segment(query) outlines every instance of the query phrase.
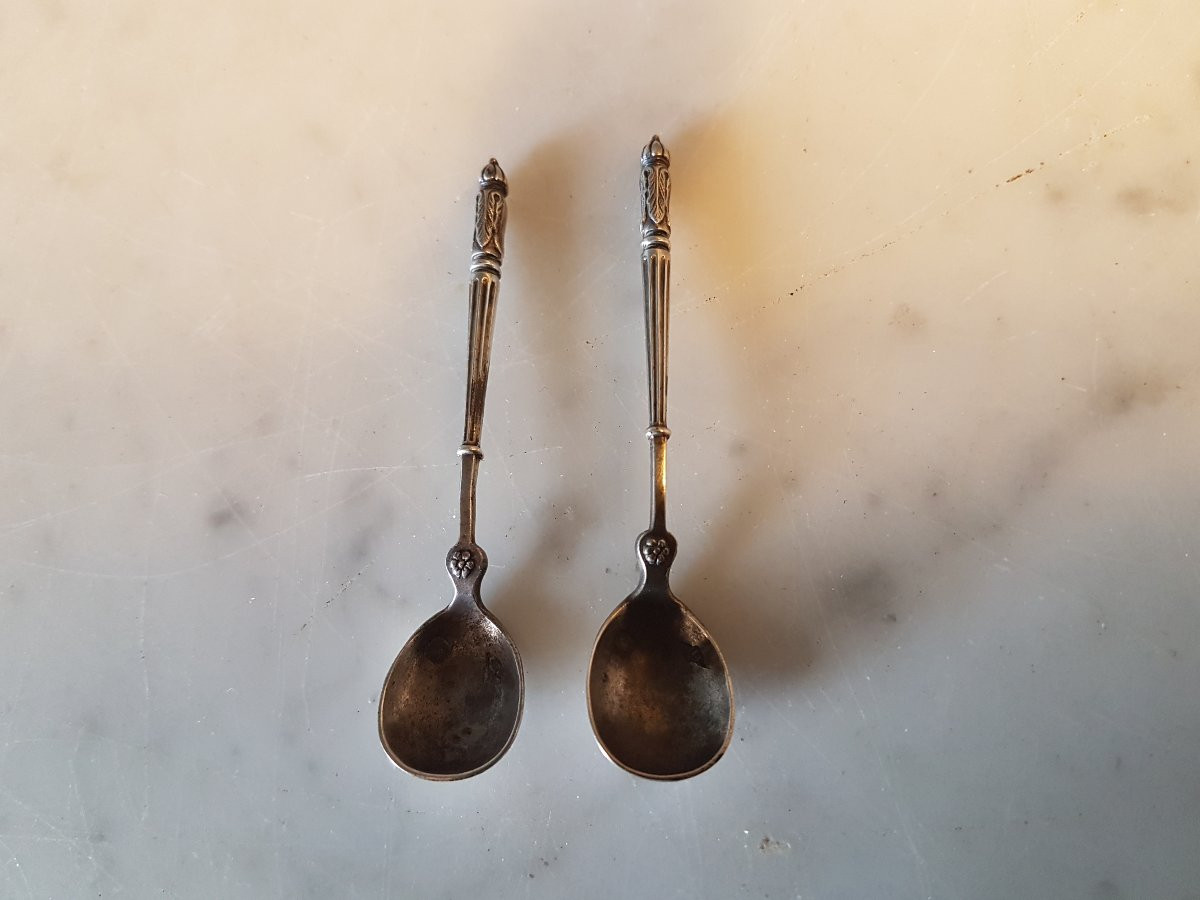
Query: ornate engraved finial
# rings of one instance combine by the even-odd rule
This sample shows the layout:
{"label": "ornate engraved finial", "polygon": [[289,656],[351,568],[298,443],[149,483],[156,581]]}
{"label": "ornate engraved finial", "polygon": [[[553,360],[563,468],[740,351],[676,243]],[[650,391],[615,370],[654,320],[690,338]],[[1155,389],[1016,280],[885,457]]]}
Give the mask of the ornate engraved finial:
{"label": "ornate engraved finial", "polygon": [[642,230],[644,240],[667,247],[669,243],[670,229],[668,217],[670,195],[669,154],[659,137],[655,135],[644,148],[641,159],[641,198]]}
{"label": "ornate engraved finial", "polygon": [[496,160],[492,157],[481,171],[479,191],[476,202],[476,216],[473,246],[473,268],[480,267],[493,269],[497,277],[504,250],[504,236],[507,214],[506,198],[508,187],[506,176]]}

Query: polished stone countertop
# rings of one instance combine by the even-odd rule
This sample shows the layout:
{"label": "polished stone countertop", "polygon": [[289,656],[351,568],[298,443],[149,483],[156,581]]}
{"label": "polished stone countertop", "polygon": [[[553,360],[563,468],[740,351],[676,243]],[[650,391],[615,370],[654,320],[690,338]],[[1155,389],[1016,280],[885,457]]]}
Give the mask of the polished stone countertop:
{"label": "polished stone countertop", "polygon": [[[13,898],[1010,898],[1195,900],[1200,889],[1200,382],[1200,20],[1183,0],[962,3],[355,4],[48,0],[7,6],[0,38],[0,896]],[[588,725],[583,679],[596,629],[637,580],[634,544],[650,506],[637,201],[638,152],[655,131],[673,152],[670,524],[680,543],[673,586],[716,636],[734,673],[738,718],[731,750],[708,774],[674,785],[636,780],[601,756]],[[510,178],[508,243],[484,429],[478,538],[491,559],[483,596],[520,645],[528,677],[524,721],[510,753],[482,776],[451,784],[422,782],[395,768],[380,747],[374,714],[385,672],[406,637],[451,596],[442,557],[455,540],[472,206],[479,168],[496,155]]]}

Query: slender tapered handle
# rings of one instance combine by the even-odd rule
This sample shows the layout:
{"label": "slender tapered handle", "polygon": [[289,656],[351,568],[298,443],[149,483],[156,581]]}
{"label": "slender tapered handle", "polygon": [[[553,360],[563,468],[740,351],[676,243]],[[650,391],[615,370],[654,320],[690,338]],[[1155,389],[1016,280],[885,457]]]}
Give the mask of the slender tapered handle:
{"label": "slender tapered handle", "polygon": [[493,329],[504,248],[504,237],[507,214],[507,181],[503,171],[494,158],[481,171],[479,192],[477,196],[470,271],[470,298],[467,385],[463,441],[458,454],[463,457],[462,488],[460,498],[460,534],[464,541],[474,542],[475,492],[478,464],[482,456],[480,445],[485,397],[489,371]]}
{"label": "slender tapered handle", "polygon": [[653,481],[652,509],[650,533],[665,535],[666,475],[666,442],[670,435],[666,420],[668,372],[670,242],[669,205],[670,196],[669,154],[656,134],[643,150],[641,161],[641,201],[642,263],[648,373],[650,422],[647,433],[652,449]]}

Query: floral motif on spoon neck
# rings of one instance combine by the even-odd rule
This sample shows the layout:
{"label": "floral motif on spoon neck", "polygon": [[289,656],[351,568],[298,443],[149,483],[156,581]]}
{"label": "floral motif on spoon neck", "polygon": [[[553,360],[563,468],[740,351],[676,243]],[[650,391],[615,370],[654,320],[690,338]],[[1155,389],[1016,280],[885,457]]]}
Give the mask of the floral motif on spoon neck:
{"label": "floral motif on spoon neck", "polygon": [[673,554],[671,545],[665,538],[657,537],[648,537],[642,542],[641,549],[642,557],[650,566],[661,566],[670,560]]}
{"label": "floral motif on spoon neck", "polygon": [[466,578],[477,566],[476,555],[468,548],[456,548],[449,553],[447,560],[447,565],[452,577],[459,579]]}

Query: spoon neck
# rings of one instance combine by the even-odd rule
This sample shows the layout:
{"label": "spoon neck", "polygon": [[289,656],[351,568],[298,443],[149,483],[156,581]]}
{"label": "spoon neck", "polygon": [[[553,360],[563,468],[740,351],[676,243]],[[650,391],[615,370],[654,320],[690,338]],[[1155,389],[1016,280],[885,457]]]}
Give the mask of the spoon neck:
{"label": "spoon neck", "polygon": [[646,432],[651,446],[652,466],[652,506],[649,532],[657,534],[667,532],[666,517],[666,452],[670,431],[665,425],[652,425]]}
{"label": "spoon neck", "polygon": [[482,453],[477,444],[464,443],[458,452],[462,463],[459,522],[459,542],[463,544],[475,544],[476,505],[476,488],[480,461],[482,457]]}

